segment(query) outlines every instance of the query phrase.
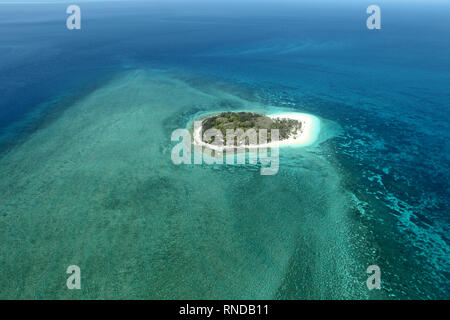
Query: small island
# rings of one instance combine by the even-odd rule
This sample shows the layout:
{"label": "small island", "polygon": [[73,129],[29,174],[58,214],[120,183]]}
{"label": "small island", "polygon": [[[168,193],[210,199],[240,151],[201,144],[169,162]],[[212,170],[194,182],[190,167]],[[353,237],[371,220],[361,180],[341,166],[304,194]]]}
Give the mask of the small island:
{"label": "small island", "polygon": [[[267,115],[251,112],[221,112],[195,121],[194,132],[194,144],[203,146],[216,150],[223,150],[230,146],[234,149],[243,143],[247,147],[303,146],[311,145],[316,140],[320,126],[320,122],[318,118],[309,114],[293,112],[285,112]],[[258,143],[248,144],[248,137],[247,132],[252,129],[258,134],[262,129],[267,130],[266,141],[258,141]],[[204,140],[205,134],[211,129],[219,130],[220,141],[214,136]],[[227,131],[233,131],[236,135],[232,137],[233,141],[227,144]],[[271,130],[278,130],[278,140],[272,139]]]}

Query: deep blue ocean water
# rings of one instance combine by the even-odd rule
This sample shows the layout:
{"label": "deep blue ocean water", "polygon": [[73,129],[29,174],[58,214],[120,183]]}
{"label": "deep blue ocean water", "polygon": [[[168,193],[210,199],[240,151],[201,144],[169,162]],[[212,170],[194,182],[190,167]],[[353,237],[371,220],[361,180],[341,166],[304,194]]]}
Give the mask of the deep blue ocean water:
{"label": "deep blue ocean water", "polygon": [[[269,105],[291,106],[337,122],[342,128],[342,135],[324,143],[324,148],[333,155],[333,163],[342,173],[342,186],[355,197],[354,220],[367,230],[384,274],[389,280],[386,296],[394,298],[450,298],[449,187],[450,165],[450,3],[421,1],[381,1],[382,30],[367,30],[365,23],[369,1],[331,2],[274,1],[134,2],[80,2],[82,12],[82,30],[70,31],[65,28],[67,3],[41,4],[0,4],[0,129],[2,150],[6,151],[39,127],[42,115],[66,107],[121,71],[150,68],[165,69],[191,75],[190,81],[203,82],[212,79],[237,86]],[[302,298],[287,294],[281,297]],[[5,296],[13,296],[11,289]]]}

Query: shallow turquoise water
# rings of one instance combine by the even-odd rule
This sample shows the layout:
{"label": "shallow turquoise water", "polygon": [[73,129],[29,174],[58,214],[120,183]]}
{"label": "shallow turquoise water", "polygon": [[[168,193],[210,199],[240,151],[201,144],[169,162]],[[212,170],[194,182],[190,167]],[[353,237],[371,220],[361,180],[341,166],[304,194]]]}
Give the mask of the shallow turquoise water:
{"label": "shallow turquoise water", "polygon": [[[448,160],[449,52],[448,21],[433,18],[450,10],[443,4],[405,6],[384,4],[383,29],[377,35],[364,29],[364,5],[356,4],[331,7],[292,5],[198,5],[183,13],[180,7],[137,3],[124,8],[120,3],[101,8],[96,4],[85,4],[86,28],[70,37],[60,26],[58,14],[64,5],[35,6],[29,13],[19,6],[1,6],[0,79],[2,94],[0,101],[1,154],[0,159],[0,298],[262,298],[297,299],[320,298],[449,298],[448,193]],[[269,112],[283,109],[317,114],[323,122],[319,142],[310,148],[282,148],[278,175],[261,177],[258,166],[175,166],[170,159],[172,130],[185,127],[198,115],[219,110],[254,110]],[[78,264],[82,271],[82,290],[76,292],[65,289],[67,265]],[[368,291],[366,285],[366,268],[375,263],[382,269],[382,290]],[[417,24],[404,27],[406,12],[414,14]],[[120,24],[106,24],[113,15]]]}
{"label": "shallow turquoise water", "polygon": [[[222,89],[220,84],[210,83],[207,88],[190,86],[168,74],[152,71],[132,71],[121,76],[75,104],[50,124],[34,133],[24,143],[3,156],[1,164],[4,215],[2,221],[2,242],[9,245],[10,254],[1,258],[8,276],[4,287],[12,289],[17,282],[25,297],[77,297],[57,284],[54,273],[68,262],[80,265],[86,278],[86,287],[79,297],[193,298],[273,298],[278,297],[331,298],[360,296],[361,286],[352,270],[351,242],[347,237],[352,232],[345,206],[348,200],[339,186],[339,175],[321,155],[301,149],[281,149],[280,172],[275,176],[261,176],[258,166],[242,166],[174,165],[170,159],[171,144],[169,140],[172,131],[187,124],[196,113],[199,102],[210,110],[223,109],[223,102],[252,110],[255,104]],[[291,268],[303,270],[300,279],[287,277]],[[29,268],[17,270],[13,265],[26,257]],[[311,268],[307,265],[313,260],[319,266]],[[329,269],[342,271],[330,276]],[[15,291],[4,291],[13,296]]]}

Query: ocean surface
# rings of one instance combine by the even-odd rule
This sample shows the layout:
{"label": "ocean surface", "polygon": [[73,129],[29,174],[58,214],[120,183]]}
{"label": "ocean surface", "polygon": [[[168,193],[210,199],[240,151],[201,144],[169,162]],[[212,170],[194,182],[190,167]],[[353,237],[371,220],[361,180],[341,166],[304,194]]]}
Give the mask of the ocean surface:
{"label": "ocean surface", "polygon": [[[82,30],[66,30],[66,1],[16,3],[0,1],[0,299],[12,299],[450,299],[450,187],[450,2],[441,1],[380,1],[382,30],[368,30],[366,9],[372,2],[363,1],[158,1],[78,2],[82,12]],[[174,165],[171,160],[172,131],[185,127],[203,113],[235,110],[308,112],[321,118],[320,139],[312,146],[301,148],[281,148],[279,174],[264,177],[256,165]],[[81,267],[82,290],[67,290],[68,265]],[[366,284],[370,264],[381,268],[381,290],[369,290]]]}

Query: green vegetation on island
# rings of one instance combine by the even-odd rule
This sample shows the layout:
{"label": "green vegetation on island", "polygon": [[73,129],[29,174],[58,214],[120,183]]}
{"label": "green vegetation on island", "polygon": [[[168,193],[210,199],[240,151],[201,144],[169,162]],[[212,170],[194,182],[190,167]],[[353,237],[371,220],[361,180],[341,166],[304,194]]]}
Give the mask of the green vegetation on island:
{"label": "green vegetation on island", "polygon": [[[293,119],[284,119],[277,118],[273,119],[267,116],[255,113],[247,112],[225,112],[206,118],[202,123],[202,138],[205,131],[209,129],[219,129],[224,139],[224,143],[226,144],[226,138],[227,130],[234,130],[241,129],[246,132],[249,129],[253,129],[258,133],[260,129],[267,129],[267,141],[271,142],[271,129],[278,129],[279,133],[279,141],[287,139],[292,135],[295,135],[301,132],[301,122]],[[208,141],[204,142],[210,143],[215,140],[213,138]],[[237,141],[242,141],[243,138],[238,137]],[[236,145],[236,140],[233,144]]]}

